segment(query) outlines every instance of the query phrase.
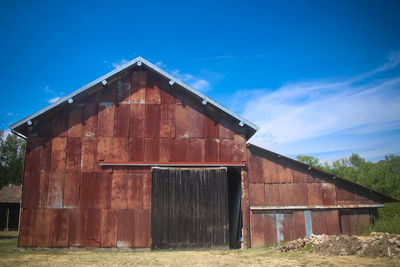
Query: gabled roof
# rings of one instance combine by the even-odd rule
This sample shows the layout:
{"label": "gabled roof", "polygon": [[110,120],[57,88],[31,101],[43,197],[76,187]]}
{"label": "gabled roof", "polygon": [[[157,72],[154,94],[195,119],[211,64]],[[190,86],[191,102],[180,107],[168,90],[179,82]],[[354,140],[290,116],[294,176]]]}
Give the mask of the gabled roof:
{"label": "gabled roof", "polygon": [[389,196],[385,195],[356,183],[352,182],[348,180],[329,173],[317,168],[313,167],[312,166],[290,158],[274,152],[270,151],[266,149],[250,143],[247,143],[247,149],[253,148],[264,153],[272,158],[275,158],[292,164],[292,166],[296,166],[306,172],[310,172],[317,173],[323,177],[328,181],[332,183],[338,183],[356,188],[365,193],[374,195],[380,198],[385,202],[396,202],[400,201]]}
{"label": "gabled roof", "polygon": [[10,130],[20,133],[20,129],[24,128],[23,125],[30,125],[34,119],[35,119],[39,116],[52,110],[58,106],[66,102],[74,99],[74,97],[105,81],[109,78],[117,74],[130,67],[135,66],[144,66],[157,73],[170,81],[170,85],[176,83],[189,92],[194,95],[204,100],[203,104],[204,103],[208,103],[214,106],[221,111],[222,111],[237,120],[240,125],[247,127],[252,131],[248,136],[249,139],[259,128],[259,127],[230,110],[222,105],[211,99],[195,89],[179,80],[148,61],[141,57],[137,57],[131,61],[121,66],[75,91],[53,103],[14,124],[10,126]]}

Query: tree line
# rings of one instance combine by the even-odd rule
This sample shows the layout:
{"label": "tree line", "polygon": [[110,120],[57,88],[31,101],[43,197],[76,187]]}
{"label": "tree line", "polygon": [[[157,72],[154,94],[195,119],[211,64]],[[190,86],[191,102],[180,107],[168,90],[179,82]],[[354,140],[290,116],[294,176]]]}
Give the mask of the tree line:
{"label": "tree line", "polygon": [[396,199],[400,199],[400,157],[392,154],[386,155],[383,160],[381,160],[375,163],[368,161],[358,155],[353,153],[349,158],[345,158],[334,161],[329,165],[326,161],[322,164],[317,157],[302,155],[298,155],[296,159],[301,162],[308,164],[314,167],[337,176],[351,181]]}
{"label": "tree line", "polygon": [[23,173],[23,165],[25,152],[26,142],[22,139],[13,134],[9,134],[4,138],[4,131],[0,129],[0,188],[6,185],[12,184],[13,185],[21,185]]}

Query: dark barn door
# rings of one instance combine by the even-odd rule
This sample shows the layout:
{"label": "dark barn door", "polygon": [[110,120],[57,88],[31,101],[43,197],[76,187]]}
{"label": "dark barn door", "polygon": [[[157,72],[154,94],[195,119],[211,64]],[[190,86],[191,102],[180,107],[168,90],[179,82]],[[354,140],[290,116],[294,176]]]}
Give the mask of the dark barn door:
{"label": "dark barn door", "polygon": [[229,217],[227,176],[226,169],[188,169],[166,168],[154,168],[152,172],[151,227],[152,249],[189,248],[229,248]]}

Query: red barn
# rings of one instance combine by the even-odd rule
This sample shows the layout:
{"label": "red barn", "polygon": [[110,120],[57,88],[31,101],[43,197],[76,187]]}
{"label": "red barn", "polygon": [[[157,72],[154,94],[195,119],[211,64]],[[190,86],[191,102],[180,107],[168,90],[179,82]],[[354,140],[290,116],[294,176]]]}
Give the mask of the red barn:
{"label": "red barn", "polygon": [[27,140],[19,240],[18,246],[73,247],[190,248],[239,248],[243,236],[244,247],[256,247],[313,234],[352,234],[362,225],[368,224],[377,207],[382,207],[384,202],[392,199],[342,179],[312,168],[306,165],[245,142],[257,131],[258,127],[142,58],[139,57],[11,126],[12,131]]}

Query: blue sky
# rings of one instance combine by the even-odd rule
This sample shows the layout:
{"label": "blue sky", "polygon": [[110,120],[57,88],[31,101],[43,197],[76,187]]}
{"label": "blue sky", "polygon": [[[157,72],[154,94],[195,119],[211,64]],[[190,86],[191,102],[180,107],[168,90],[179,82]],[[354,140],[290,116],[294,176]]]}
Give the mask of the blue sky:
{"label": "blue sky", "polygon": [[110,71],[119,65],[138,56],[145,58],[260,126],[262,130],[250,141],[273,151],[292,157],[302,153],[330,161],[357,153],[373,162],[390,153],[400,154],[400,1],[195,1],[36,1],[1,1],[0,6],[2,14],[0,18],[0,79],[1,83],[0,114],[0,129],[7,129],[9,125]]}

